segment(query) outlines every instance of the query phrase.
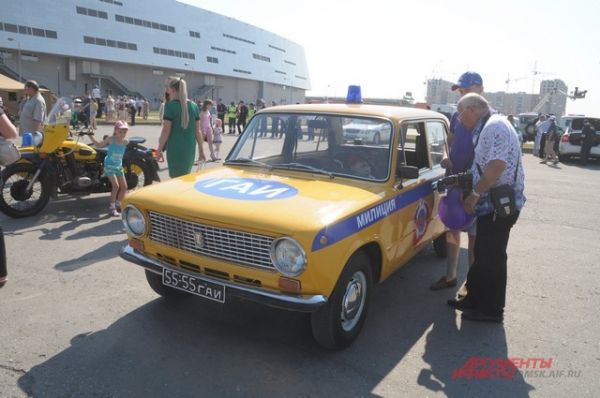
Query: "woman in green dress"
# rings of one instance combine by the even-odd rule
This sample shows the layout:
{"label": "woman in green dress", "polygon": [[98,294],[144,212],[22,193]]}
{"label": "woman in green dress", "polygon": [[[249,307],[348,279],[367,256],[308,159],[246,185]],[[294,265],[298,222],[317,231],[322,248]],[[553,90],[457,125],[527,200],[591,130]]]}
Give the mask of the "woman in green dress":
{"label": "woman in green dress", "polygon": [[170,77],[166,89],[170,99],[164,106],[163,125],[159,140],[158,149],[160,156],[159,161],[164,161],[162,153],[166,149],[169,174],[171,178],[189,174],[193,166],[196,150],[195,141],[197,145],[199,154],[199,160],[205,160],[203,149],[203,139],[200,127],[199,109],[197,105],[187,97],[187,86],[185,80],[178,77]]}

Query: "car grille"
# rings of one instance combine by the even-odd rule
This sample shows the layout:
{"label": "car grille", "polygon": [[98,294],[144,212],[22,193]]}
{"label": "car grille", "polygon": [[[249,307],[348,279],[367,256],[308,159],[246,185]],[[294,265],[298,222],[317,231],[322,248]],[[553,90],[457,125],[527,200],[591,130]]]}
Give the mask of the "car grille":
{"label": "car grille", "polygon": [[188,221],[154,212],[149,212],[151,228],[150,233],[150,239],[168,246],[196,254],[205,255],[245,265],[267,269],[275,270],[270,258],[270,250],[273,238],[265,236],[211,226]]}

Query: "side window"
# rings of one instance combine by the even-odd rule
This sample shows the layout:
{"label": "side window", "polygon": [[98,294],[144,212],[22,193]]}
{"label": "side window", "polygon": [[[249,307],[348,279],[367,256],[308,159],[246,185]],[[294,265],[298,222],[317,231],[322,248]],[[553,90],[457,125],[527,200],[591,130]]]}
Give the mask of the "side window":
{"label": "side window", "polygon": [[409,166],[414,166],[420,169],[426,168],[430,168],[427,145],[427,141],[425,137],[425,124],[422,122],[407,122],[402,124],[401,129],[404,146],[403,148],[401,143],[398,149],[400,161],[404,160],[405,164]]}
{"label": "side window", "polygon": [[430,121],[426,122],[427,144],[429,150],[431,161],[431,166],[434,167],[440,165],[442,159],[446,157],[447,155],[446,135],[447,135],[446,129],[443,123],[438,121]]}

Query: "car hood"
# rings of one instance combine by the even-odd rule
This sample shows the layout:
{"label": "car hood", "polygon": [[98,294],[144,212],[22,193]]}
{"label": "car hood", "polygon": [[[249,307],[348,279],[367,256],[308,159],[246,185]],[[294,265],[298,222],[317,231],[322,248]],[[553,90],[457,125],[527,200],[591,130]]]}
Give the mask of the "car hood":
{"label": "car hood", "polygon": [[162,213],[215,224],[228,224],[236,229],[247,228],[273,233],[292,234],[299,232],[315,232],[332,223],[380,201],[384,196],[384,185],[339,178],[329,179],[307,173],[285,172],[265,172],[252,168],[223,167],[179,177],[159,184],[151,185],[130,194],[125,201],[143,208]]}

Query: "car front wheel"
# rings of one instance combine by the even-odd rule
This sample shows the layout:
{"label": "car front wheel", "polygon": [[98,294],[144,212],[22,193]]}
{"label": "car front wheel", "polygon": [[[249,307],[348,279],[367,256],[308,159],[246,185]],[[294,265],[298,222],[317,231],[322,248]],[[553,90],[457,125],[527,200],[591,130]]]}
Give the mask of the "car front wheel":
{"label": "car front wheel", "polygon": [[368,309],[373,282],[370,261],[367,255],[361,251],[352,256],[341,275],[327,304],[311,315],[311,322],[314,339],[326,349],[337,350],[347,347],[356,339],[365,321]]}

